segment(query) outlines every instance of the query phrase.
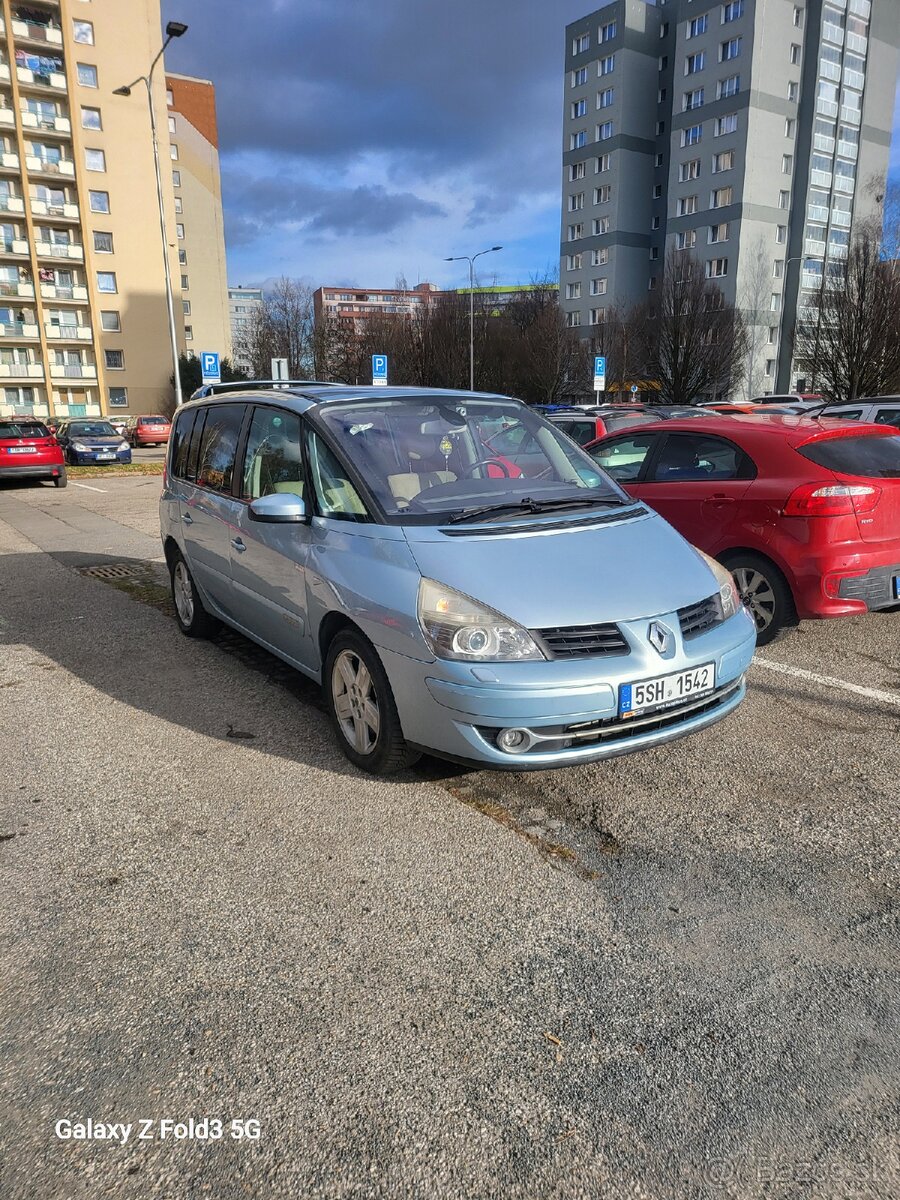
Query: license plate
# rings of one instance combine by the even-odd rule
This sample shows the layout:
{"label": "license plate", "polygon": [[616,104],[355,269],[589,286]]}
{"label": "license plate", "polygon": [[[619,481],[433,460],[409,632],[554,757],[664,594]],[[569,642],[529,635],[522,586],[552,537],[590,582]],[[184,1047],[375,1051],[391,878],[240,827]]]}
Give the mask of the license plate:
{"label": "license plate", "polygon": [[14,454],[27,454],[36,453],[37,451],[36,447],[25,446],[25,447],[9,447],[9,453]]}
{"label": "license plate", "polygon": [[103,452],[101,453],[97,453],[96,456],[97,460],[107,461],[114,460],[116,456],[114,453],[109,453]]}
{"label": "license plate", "polygon": [[681,703],[695,696],[712,691],[715,686],[715,664],[710,663],[673,674],[631,684],[620,685],[619,696],[619,717],[629,717]]}

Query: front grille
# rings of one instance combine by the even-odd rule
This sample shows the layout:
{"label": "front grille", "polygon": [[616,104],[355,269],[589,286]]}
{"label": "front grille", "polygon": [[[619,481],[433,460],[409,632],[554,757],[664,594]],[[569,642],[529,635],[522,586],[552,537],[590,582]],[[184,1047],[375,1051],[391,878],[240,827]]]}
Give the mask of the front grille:
{"label": "front grille", "polygon": [[701,601],[677,610],[683,639],[687,640],[700,635],[721,621],[721,609],[719,596],[716,594]]}
{"label": "front grille", "polygon": [[629,646],[618,626],[614,623],[543,628],[533,631],[542,641],[552,659],[568,659],[582,657],[625,655],[629,653]]}

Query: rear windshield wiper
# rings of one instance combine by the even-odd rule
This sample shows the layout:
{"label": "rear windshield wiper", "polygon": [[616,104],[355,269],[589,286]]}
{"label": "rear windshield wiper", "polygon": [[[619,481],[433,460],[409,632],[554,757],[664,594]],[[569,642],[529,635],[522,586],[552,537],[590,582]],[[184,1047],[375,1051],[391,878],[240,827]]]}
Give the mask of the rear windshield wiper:
{"label": "rear windshield wiper", "polygon": [[477,519],[482,516],[503,512],[520,510],[535,513],[541,513],[571,508],[597,505],[608,506],[633,506],[634,500],[624,500],[614,496],[605,498],[593,497],[543,500],[525,497],[517,501],[509,501],[462,511],[449,518],[449,524]]}

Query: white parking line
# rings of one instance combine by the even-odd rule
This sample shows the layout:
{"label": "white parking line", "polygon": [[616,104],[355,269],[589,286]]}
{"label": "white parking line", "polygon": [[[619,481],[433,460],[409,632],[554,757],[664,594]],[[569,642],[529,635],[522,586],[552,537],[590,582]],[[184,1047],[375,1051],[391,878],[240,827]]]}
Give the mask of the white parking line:
{"label": "white parking line", "polygon": [[761,657],[758,654],[754,656],[753,663],[786,675],[797,677],[812,682],[847,691],[884,703],[900,706],[900,695],[858,685],[836,678],[822,675],[797,667],[790,666]]}
{"label": "white parking line", "polygon": [[108,489],[103,489],[89,485],[87,485],[73,481],[72,482],[72,486],[79,487],[97,492],[101,492],[104,493],[108,491]]}

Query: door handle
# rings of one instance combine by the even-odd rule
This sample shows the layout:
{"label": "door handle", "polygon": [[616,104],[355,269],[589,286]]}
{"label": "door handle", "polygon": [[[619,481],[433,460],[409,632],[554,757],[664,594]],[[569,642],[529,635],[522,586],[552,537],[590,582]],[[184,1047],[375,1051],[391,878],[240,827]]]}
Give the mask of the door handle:
{"label": "door handle", "polygon": [[188,513],[186,512],[182,514],[182,520],[184,524],[189,524],[193,523],[193,517]]}
{"label": "door handle", "polygon": [[239,536],[231,541],[231,545],[236,551],[240,553],[244,552],[247,548]]}

